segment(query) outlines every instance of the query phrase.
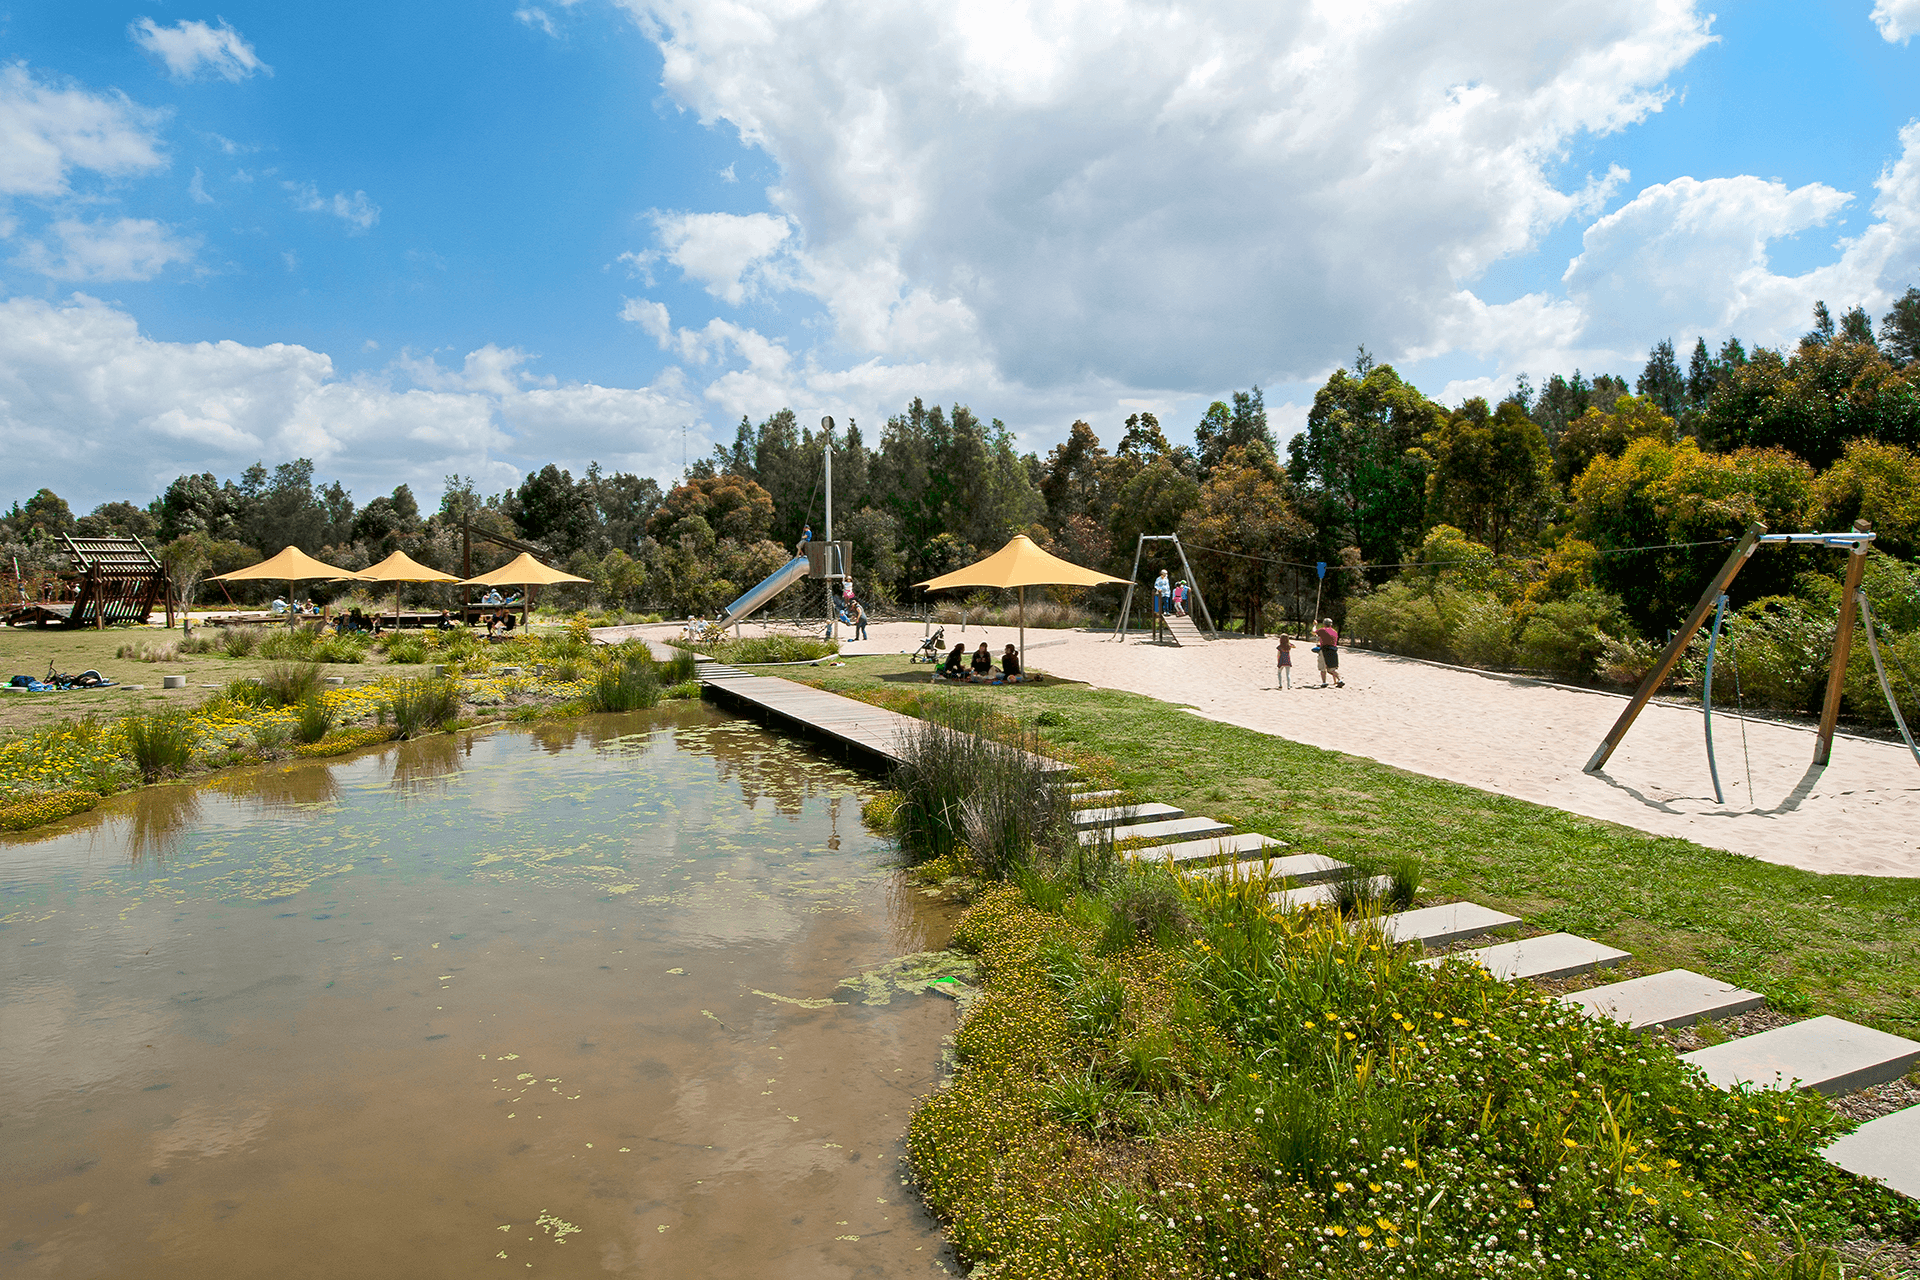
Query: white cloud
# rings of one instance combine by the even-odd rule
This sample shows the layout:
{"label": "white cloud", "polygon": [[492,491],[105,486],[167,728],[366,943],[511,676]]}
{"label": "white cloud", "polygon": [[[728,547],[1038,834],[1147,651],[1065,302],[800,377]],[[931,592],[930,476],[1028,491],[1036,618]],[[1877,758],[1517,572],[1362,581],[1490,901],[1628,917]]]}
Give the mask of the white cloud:
{"label": "white cloud", "polygon": [[680,268],[686,277],[700,281],[711,294],[737,307],[760,280],[772,276],[774,268],[770,260],[787,243],[793,229],[785,218],[762,213],[739,215],[723,213],[654,213],[653,219],[665,258]]}
{"label": "white cloud", "polygon": [[217,28],[196,20],[183,20],[170,27],[159,26],[152,18],[143,18],[129,25],[128,35],[147,52],[163,61],[172,77],[188,81],[204,70],[231,82],[237,82],[259,72],[272,75],[272,68],[260,60],[251,44],[222,19]]}
{"label": "white cloud", "polygon": [[378,377],[339,378],[328,355],[289,343],[254,347],[234,342],[160,343],[141,334],[131,314],[78,293],[62,304],[22,296],[0,301],[0,438],[35,463],[29,489],[47,484],[79,508],[122,497],[143,502],[181,472],[208,470],[229,476],[254,461],[310,456],[323,476],[340,478],[363,499],[404,481],[430,495],[447,473],[473,474],[490,487],[516,483],[524,472],[552,460],[579,472],[590,459],[666,478],[678,471],[682,426],[696,426],[695,451],[705,452],[705,429],[675,374],[644,388],[613,388],[584,384],[532,386],[516,371],[522,353],[489,345],[469,355],[444,389],[415,385],[401,389]]}
{"label": "white cloud", "polygon": [[[1546,230],[1589,209],[1625,174],[1560,176],[1567,148],[1580,137],[1623,129],[1662,107],[1665,79],[1709,40],[1708,20],[1690,0],[1569,0],[1547,7],[1513,1],[1466,7],[1429,0],[1370,6],[1303,0],[1253,0],[1192,7],[1165,0],[894,4],[622,0],[661,45],[667,91],[709,121],[725,121],[782,167],[770,198],[798,241],[791,278],[825,301],[844,348],[896,360],[950,359],[959,343],[1013,383],[1196,388],[1312,374],[1344,359],[1359,339],[1388,355],[1431,343],[1449,321],[1455,295],[1496,260],[1532,250]],[[718,265],[704,279],[724,298],[733,279]]]}
{"label": "white cloud", "polygon": [[54,279],[80,281],[149,280],[169,264],[190,262],[199,247],[198,239],[178,236],[162,223],[147,219],[121,218],[110,223],[104,220],[89,223],[69,218],[54,221],[48,229],[59,246],[53,249],[43,240],[29,240],[13,262]]}
{"label": "white cloud", "polygon": [[1904,43],[1920,30],[1920,0],[1878,0],[1869,18],[1878,28],[1883,38],[1889,42]]}
{"label": "white cloud", "polygon": [[537,6],[527,6],[515,10],[514,17],[525,24],[539,29],[549,36],[553,36],[557,34],[551,21],[545,11]]}
{"label": "white cloud", "polygon": [[205,191],[203,171],[197,166],[189,183],[188,190],[189,197],[197,203],[214,203],[213,198]]}
{"label": "white cloud", "polygon": [[0,196],[57,197],[70,192],[69,175],[78,168],[118,177],[161,169],[168,163],[155,132],[165,113],[140,107],[119,95],[96,95],[76,87],[56,88],[35,78],[22,62],[0,68]]}
{"label": "white cloud", "polygon": [[368,199],[364,191],[357,191],[350,197],[343,192],[335,193],[331,198],[323,197],[313,183],[283,182],[283,186],[291,195],[293,206],[303,212],[329,214],[346,223],[350,234],[362,234],[378,223],[381,209]]}

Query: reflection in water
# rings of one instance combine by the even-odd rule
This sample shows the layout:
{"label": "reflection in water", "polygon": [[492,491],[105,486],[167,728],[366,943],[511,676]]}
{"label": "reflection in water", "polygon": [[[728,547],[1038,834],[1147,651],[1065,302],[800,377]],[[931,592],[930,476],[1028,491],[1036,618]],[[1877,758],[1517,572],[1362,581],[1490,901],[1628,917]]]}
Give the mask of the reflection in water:
{"label": "reflection in water", "polygon": [[[0,1174],[1,1271],[26,1275],[241,1275],[470,1276],[496,1267],[561,1276],[935,1276],[942,1250],[932,1223],[902,1197],[897,1161],[913,1100],[932,1088],[954,1008],[886,968],[900,954],[944,946],[948,916],[895,874],[892,850],[859,827],[858,806],[876,783],[695,704],[652,713],[432,739],[346,760],[232,775],[218,787],[163,787],[107,801],[89,828],[38,841],[0,841],[0,1114],[8,1125]],[[120,829],[168,855],[144,867],[88,858],[89,832]]]}
{"label": "reflection in water", "polygon": [[202,793],[200,788],[188,784],[142,788],[133,794],[124,818],[124,844],[129,860],[136,863],[146,860],[159,861],[178,849],[187,831],[202,819]]}
{"label": "reflection in water", "polygon": [[391,788],[409,795],[419,795],[431,790],[443,790],[449,776],[460,769],[464,757],[471,753],[473,734],[434,735],[405,742],[392,752]]}

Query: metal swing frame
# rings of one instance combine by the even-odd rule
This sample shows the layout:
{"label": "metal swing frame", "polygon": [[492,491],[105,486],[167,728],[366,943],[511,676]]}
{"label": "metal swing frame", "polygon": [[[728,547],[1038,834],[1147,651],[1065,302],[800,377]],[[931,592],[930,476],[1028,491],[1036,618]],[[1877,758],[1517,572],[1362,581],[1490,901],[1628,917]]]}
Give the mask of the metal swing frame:
{"label": "metal swing frame", "polygon": [[1176,533],[1165,535],[1139,535],[1136,547],[1136,555],[1112,639],[1122,640],[1129,627],[1131,604],[1139,577],[1141,561],[1144,553],[1144,544],[1148,541],[1171,541],[1182,565],[1186,581],[1191,585],[1210,638],[1218,639],[1218,632],[1213,623],[1196,575],[1191,568],[1179,537]]}

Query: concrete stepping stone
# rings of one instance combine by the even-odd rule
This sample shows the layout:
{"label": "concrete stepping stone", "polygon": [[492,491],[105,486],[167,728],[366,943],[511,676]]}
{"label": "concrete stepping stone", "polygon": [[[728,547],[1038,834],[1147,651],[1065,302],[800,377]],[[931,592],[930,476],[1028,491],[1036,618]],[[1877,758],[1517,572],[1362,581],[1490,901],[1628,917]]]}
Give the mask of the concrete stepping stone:
{"label": "concrete stepping stone", "polygon": [[1469,902],[1459,902],[1389,914],[1380,919],[1379,924],[1386,937],[1396,943],[1418,943],[1436,946],[1485,934],[1499,928],[1520,923],[1520,918]]}
{"label": "concrete stepping stone", "polygon": [[[1277,882],[1283,881],[1296,886],[1330,880],[1347,868],[1347,864],[1318,854],[1297,854],[1248,859],[1208,866],[1196,866],[1183,870],[1183,874],[1214,879],[1254,880],[1263,876]],[[1269,841],[1270,847],[1284,848],[1283,842]]]}
{"label": "concrete stepping stone", "polygon": [[[1115,842],[1137,838],[1145,838],[1172,842],[1177,839],[1189,840],[1229,834],[1232,829],[1228,824],[1206,817],[1185,817],[1176,819],[1145,822],[1114,827],[1110,833]],[[1083,844],[1095,844],[1108,833],[1104,827],[1081,830],[1078,836]]]}
{"label": "concrete stepping stone", "polygon": [[1920,1063],[1920,1043],[1829,1016],[1821,1016],[1681,1055],[1684,1060],[1701,1067],[1713,1084],[1725,1089],[1746,1081],[1765,1087],[1791,1087],[1794,1083],[1830,1096],[1898,1079]]}
{"label": "concrete stepping stone", "polygon": [[1879,1180],[1895,1191],[1910,1198],[1920,1199],[1920,1105],[1877,1118],[1831,1143],[1822,1153],[1826,1159],[1841,1168],[1862,1177]]}
{"label": "concrete stepping stone", "polygon": [[1070,802],[1075,809],[1085,808],[1105,802],[1112,802],[1120,799],[1126,794],[1121,790],[1115,789],[1092,791],[1077,791],[1070,793]]}
{"label": "concrete stepping stone", "polygon": [[1496,978],[1503,980],[1556,978],[1589,972],[1600,967],[1609,967],[1629,958],[1630,954],[1589,939],[1561,932],[1422,960],[1423,965],[1437,965],[1449,960],[1463,959],[1478,963]]}
{"label": "concrete stepping stone", "polygon": [[1747,1012],[1765,1003],[1765,996],[1685,969],[1673,970],[1559,996],[1560,1000],[1597,1017],[1608,1017],[1634,1028],[1690,1026],[1699,1021],[1714,1020]]}
{"label": "concrete stepping stone", "polygon": [[1187,816],[1184,809],[1160,803],[1144,803],[1132,805],[1084,809],[1072,813],[1072,821],[1075,827],[1085,829],[1113,825],[1127,825],[1145,822],[1178,819]]}
{"label": "concrete stepping stone", "polygon": [[[1331,883],[1323,882],[1280,890],[1269,895],[1269,902],[1278,909],[1296,911],[1332,907],[1338,903],[1338,885]],[[1380,876],[1372,879],[1370,883],[1376,893],[1383,893],[1392,886],[1391,877]]]}

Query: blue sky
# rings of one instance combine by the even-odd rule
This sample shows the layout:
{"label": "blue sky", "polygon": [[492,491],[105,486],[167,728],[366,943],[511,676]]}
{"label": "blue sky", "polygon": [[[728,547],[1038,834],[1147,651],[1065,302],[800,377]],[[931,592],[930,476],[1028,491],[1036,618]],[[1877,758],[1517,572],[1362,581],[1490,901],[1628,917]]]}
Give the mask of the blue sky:
{"label": "blue sky", "polygon": [[1573,367],[1633,374],[1653,340],[1790,342],[1815,297],[1881,312],[1920,272],[1920,0],[1697,5],[1678,0],[1564,0],[1552,5],[1225,3],[1195,13],[1156,3],[791,4],[489,0],[463,4],[36,4],[0,12],[0,421],[14,445],[10,502],[47,483],[79,506],[155,493],[172,475],[306,455],[365,499],[404,480],[433,493],[452,470],[498,488],[546,461],[674,474],[744,413],[856,416],[871,434],[914,393],[1001,418],[1041,452],[1082,416],[1111,442],[1128,411],[1154,408],[1179,439],[1211,398],[1262,382],[1283,434],[1358,342],[1449,401]]}

